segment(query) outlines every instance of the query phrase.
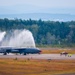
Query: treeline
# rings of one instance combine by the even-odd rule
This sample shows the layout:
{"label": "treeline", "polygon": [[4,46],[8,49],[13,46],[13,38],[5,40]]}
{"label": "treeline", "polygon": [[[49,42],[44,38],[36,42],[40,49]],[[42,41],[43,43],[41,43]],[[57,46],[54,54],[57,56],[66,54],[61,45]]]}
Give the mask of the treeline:
{"label": "treeline", "polygon": [[32,19],[26,20],[18,19],[10,20],[6,18],[4,19],[0,19],[0,30],[3,31],[8,31],[14,29],[27,29],[31,31],[34,37],[35,41],[37,45],[54,45],[59,44],[60,45],[65,44],[66,45],[75,44],[75,21],[62,22],[56,21],[42,21],[41,19],[37,20],[30,20]]}

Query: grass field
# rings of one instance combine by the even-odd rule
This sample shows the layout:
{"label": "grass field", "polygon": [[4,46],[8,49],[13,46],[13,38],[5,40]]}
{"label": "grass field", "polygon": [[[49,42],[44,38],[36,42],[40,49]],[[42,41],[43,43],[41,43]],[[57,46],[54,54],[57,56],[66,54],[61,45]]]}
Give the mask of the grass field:
{"label": "grass field", "polygon": [[71,54],[75,54],[75,49],[67,49],[69,48],[65,49],[59,48],[61,49],[40,49],[42,50],[42,54],[59,54],[64,51],[67,52]]}
{"label": "grass field", "polygon": [[41,60],[27,59],[20,59],[14,58],[16,59],[0,59],[0,75],[51,75],[58,74],[56,75],[60,74],[71,73],[75,73],[75,60]]}

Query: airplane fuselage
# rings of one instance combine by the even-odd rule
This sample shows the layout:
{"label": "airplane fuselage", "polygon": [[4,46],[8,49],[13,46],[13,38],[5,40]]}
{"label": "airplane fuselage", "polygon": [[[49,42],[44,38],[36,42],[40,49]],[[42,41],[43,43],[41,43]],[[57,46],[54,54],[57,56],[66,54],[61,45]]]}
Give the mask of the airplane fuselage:
{"label": "airplane fuselage", "polygon": [[0,48],[0,53],[4,53],[5,56],[7,53],[18,53],[26,55],[27,54],[38,54],[36,53],[40,54],[41,50],[40,50],[36,48],[19,48],[7,47],[4,47]]}

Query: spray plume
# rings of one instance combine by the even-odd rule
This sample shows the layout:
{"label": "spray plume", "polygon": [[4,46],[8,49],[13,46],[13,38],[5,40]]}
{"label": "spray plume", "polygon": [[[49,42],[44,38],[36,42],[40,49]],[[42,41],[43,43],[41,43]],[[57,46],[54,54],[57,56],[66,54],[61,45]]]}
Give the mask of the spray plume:
{"label": "spray plume", "polygon": [[[2,42],[1,45],[1,46],[14,47],[33,47],[34,49],[35,45],[34,39],[32,33],[28,30],[24,30],[26,29],[22,30],[15,30],[5,33],[7,32],[3,32],[1,33],[2,35],[0,37]],[[6,35],[5,36],[5,34],[6,34]]]}

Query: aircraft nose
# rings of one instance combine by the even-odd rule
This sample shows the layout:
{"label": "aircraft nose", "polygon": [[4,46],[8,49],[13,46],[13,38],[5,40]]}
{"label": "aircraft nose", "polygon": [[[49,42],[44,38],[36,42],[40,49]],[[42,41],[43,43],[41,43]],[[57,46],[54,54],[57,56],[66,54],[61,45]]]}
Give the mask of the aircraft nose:
{"label": "aircraft nose", "polygon": [[41,54],[42,53],[41,49],[39,53]]}

